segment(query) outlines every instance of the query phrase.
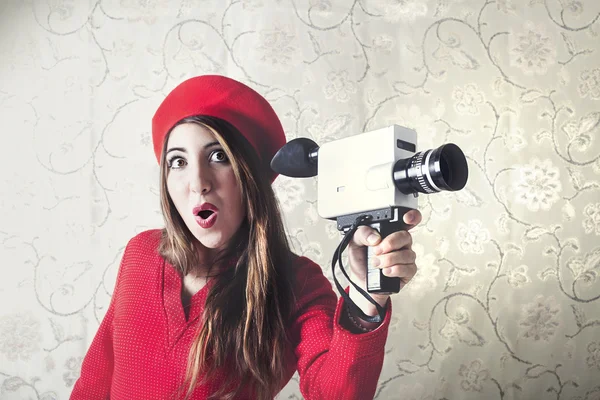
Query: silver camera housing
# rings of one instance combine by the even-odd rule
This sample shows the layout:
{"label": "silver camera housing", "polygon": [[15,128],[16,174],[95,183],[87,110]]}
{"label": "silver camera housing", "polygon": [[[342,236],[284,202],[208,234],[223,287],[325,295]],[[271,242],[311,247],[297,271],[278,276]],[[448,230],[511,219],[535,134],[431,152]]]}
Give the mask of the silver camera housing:
{"label": "silver camera housing", "polygon": [[321,145],[318,152],[318,213],[322,218],[335,219],[340,216],[348,215],[395,206],[411,209],[415,209],[419,206],[417,193],[407,195],[400,192],[394,184],[393,171],[396,160],[410,158],[416,153],[417,141],[417,134],[414,130],[398,125],[392,125],[387,127],[351,136]]}

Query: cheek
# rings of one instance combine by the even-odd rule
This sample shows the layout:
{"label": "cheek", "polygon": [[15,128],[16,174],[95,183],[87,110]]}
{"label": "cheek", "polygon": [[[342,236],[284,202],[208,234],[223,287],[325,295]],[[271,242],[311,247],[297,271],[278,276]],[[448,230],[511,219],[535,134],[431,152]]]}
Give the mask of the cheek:
{"label": "cheek", "polygon": [[185,194],[184,186],[180,179],[176,179],[176,177],[169,177],[166,184],[168,193],[175,204],[177,204]]}
{"label": "cheek", "polygon": [[236,180],[234,175],[232,173],[232,177],[228,177],[229,181],[229,185],[228,186],[230,189],[229,197],[235,200],[234,204],[236,208],[236,215],[241,218],[245,217],[246,212],[245,209],[245,203],[241,193],[241,189],[238,184]]}
{"label": "cheek", "polygon": [[246,205],[243,198],[242,199],[240,191],[237,192],[238,206],[238,214],[239,218],[243,220],[246,216]]}

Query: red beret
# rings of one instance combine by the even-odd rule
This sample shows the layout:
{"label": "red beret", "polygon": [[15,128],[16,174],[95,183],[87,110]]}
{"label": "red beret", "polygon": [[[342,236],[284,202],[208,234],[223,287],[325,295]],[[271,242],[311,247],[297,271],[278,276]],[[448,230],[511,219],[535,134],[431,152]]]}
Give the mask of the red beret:
{"label": "red beret", "polygon": [[158,108],[152,119],[152,133],[154,152],[159,163],[165,137],[171,128],[178,122],[184,118],[197,115],[202,115],[220,118],[232,124],[247,140],[251,144],[261,160],[271,172],[270,178],[272,183],[278,175],[269,166],[271,159],[275,154],[286,142],[284,131],[280,121],[275,112],[267,100],[254,90],[244,84],[225,76],[213,75],[203,75],[188,79],[177,86],[168,94]]}

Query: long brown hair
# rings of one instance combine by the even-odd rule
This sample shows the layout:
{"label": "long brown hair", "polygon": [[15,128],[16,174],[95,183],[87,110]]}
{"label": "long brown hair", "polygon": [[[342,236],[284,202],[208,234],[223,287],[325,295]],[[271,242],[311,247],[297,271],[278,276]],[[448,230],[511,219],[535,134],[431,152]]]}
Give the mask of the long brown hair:
{"label": "long brown hair", "polygon": [[[252,147],[235,127],[223,120],[204,116],[187,117],[178,123],[197,123],[209,129],[221,144],[231,163],[245,203],[246,218],[227,248],[214,263],[227,259],[238,259],[234,267],[226,268],[216,274],[208,295],[199,328],[190,349],[185,377],[182,387],[188,400],[196,386],[210,381],[221,368],[225,371],[226,381],[212,398],[233,399],[243,387],[248,387],[254,398],[262,400],[273,399],[283,382],[290,349],[290,341],[287,332],[295,303],[291,265],[292,255],[286,235],[278,203],[265,169],[265,163],[261,163]],[[164,156],[170,131],[163,144],[160,173],[160,201],[165,223],[158,252],[177,269],[183,277],[199,265],[198,249],[201,245],[186,226],[169,196],[166,183],[168,172]]]}

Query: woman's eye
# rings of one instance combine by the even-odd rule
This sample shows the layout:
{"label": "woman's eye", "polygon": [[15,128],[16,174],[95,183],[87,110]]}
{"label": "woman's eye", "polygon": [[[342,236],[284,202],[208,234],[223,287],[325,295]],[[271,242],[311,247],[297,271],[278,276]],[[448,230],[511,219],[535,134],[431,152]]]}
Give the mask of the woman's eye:
{"label": "woman's eye", "polygon": [[228,160],[226,155],[224,151],[222,150],[216,150],[218,151],[214,151],[211,155],[211,159],[212,161],[221,162],[225,162]]}
{"label": "woman's eye", "polygon": [[185,160],[180,157],[173,157],[169,162],[169,168],[176,169],[183,167],[185,164]]}

